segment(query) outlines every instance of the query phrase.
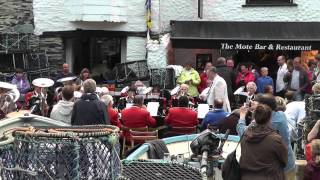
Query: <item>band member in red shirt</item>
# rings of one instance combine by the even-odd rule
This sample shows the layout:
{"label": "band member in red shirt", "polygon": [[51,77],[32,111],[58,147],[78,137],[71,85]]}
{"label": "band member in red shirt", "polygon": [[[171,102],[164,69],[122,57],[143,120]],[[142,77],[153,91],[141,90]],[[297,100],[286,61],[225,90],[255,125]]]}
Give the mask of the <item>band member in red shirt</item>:
{"label": "band member in red shirt", "polygon": [[197,125],[198,123],[197,114],[198,113],[193,110],[189,108],[188,109],[189,101],[189,100],[187,96],[181,96],[179,99],[179,107],[174,107],[169,109],[168,115],[166,117],[165,121],[168,126],[173,127],[192,127]]}
{"label": "band member in red shirt", "polygon": [[156,125],[156,121],[144,107],[144,100],[143,96],[138,95],[134,97],[133,102],[133,106],[129,108],[124,109],[121,113],[121,116],[123,125],[129,128],[135,128],[149,126],[153,127]]}
{"label": "band member in red shirt", "polygon": [[121,123],[119,119],[119,115],[117,110],[113,109],[113,97],[110,95],[104,95],[101,97],[101,101],[105,103],[107,107],[107,110],[111,125],[117,126],[117,127],[121,128]]}

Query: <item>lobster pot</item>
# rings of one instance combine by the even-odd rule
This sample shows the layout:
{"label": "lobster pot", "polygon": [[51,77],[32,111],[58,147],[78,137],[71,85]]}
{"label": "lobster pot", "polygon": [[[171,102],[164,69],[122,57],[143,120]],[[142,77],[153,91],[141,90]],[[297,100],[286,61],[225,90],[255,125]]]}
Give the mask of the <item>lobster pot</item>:
{"label": "lobster pot", "polygon": [[34,129],[31,131],[14,131],[14,150],[16,166],[22,169],[14,172],[14,179],[70,179],[74,180],[81,179],[116,179],[120,173],[120,166],[118,133],[119,129],[114,126],[100,126],[96,127],[90,126],[83,126],[79,127],[73,127],[54,129]]}
{"label": "lobster pot", "polygon": [[0,175],[2,180],[14,179],[13,176],[13,172],[8,169],[13,168],[14,168],[15,164],[14,158],[13,145],[14,144],[5,144],[0,146],[0,166],[4,167],[6,168],[2,168],[1,172],[0,170]]}
{"label": "lobster pot", "polygon": [[200,170],[189,165],[176,162],[167,161],[161,160],[122,160],[123,167],[123,171],[121,175],[117,180],[170,180],[174,179],[181,180],[201,180],[202,178]]}

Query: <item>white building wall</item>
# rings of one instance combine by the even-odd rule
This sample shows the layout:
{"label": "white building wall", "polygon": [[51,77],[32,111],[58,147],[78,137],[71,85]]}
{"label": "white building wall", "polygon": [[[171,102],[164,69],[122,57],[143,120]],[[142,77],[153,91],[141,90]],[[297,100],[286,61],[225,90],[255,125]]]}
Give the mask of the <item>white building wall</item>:
{"label": "white building wall", "polygon": [[[200,21],[283,21],[310,22],[308,21],[316,22],[320,22],[320,13],[319,9],[320,5],[320,1],[314,0],[292,0],[298,5],[296,6],[260,7],[241,7],[245,4],[245,0],[203,0],[203,19],[198,19],[198,0],[161,0],[160,9],[158,3],[154,2],[153,14],[154,24],[153,30],[158,32],[170,30],[170,20]],[[157,16],[159,11],[161,15],[160,18]],[[162,24],[160,30],[158,24]],[[157,21],[160,19],[160,22]]]}
{"label": "white building wall", "polygon": [[[145,0],[127,0],[127,14],[126,12],[127,19],[127,23],[111,22],[98,22],[102,20],[97,18],[96,22],[91,19],[90,22],[86,21],[80,21],[72,22],[73,19],[70,7],[70,0],[33,0],[34,19],[35,27],[35,33],[39,35],[44,32],[61,31],[66,31],[79,29],[88,30],[99,30],[122,31],[146,31],[145,18],[146,11],[145,8]],[[111,0],[110,1],[110,6],[109,8],[113,11],[117,12],[119,8],[123,4],[112,6]],[[104,0],[95,0],[97,2]],[[99,11],[99,9],[96,10]],[[103,14],[103,12],[100,13]]]}
{"label": "white building wall", "polygon": [[127,58],[126,60],[127,62],[140,60],[144,60],[146,55],[146,38],[138,37],[128,37],[127,40]]}

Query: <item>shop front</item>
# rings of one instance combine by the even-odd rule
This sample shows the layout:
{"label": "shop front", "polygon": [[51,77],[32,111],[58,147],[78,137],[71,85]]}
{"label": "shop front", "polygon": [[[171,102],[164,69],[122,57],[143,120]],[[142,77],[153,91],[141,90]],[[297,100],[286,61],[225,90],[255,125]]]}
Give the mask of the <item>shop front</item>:
{"label": "shop front", "polygon": [[[320,28],[320,23],[314,22],[251,22],[199,21],[171,21],[171,37],[172,45],[175,51],[175,60],[184,59],[183,54],[189,54],[184,52],[195,52],[193,55],[195,59],[195,66],[200,67],[198,57],[207,56],[203,61],[210,60],[215,61],[216,57],[222,56],[227,57],[232,57],[236,64],[244,62],[253,62],[259,67],[265,66],[269,67],[271,74],[275,73],[274,69],[277,68],[276,57],[283,54],[289,58],[293,58],[297,56],[301,56],[304,64],[314,57],[320,48],[320,34],[317,32]],[[199,52],[206,52],[203,54],[197,52]]]}

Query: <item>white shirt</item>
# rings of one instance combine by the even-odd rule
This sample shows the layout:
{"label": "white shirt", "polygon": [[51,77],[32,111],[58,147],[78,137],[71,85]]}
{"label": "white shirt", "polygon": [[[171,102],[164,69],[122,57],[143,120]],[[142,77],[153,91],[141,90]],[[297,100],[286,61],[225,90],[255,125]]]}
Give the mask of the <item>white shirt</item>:
{"label": "white shirt", "polygon": [[305,118],[306,114],[305,107],[305,102],[303,101],[295,101],[288,103],[286,106],[286,111],[284,112],[287,118],[288,122],[290,133],[294,126],[295,128],[296,126],[296,124],[300,122],[301,122],[302,119]]}
{"label": "white shirt", "polygon": [[214,99],[222,99],[224,103],[223,104],[223,109],[227,112],[231,112],[230,103],[228,97],[227,85],[224,79],[218,75],[217,74],[214,78],[212,83],[209,89],[207,97],[207,102],[209,105],[213,105]]}
{"label": "white shirt", "polygon": [[287,66],[287,64],[283,64],[283,65],[279,67],[277,74],[276,85],[276,92],[278,92],[284,89],[285,87],[285,81],[284,83],[283,79],[285,75],[288,71]]}
{"label": "white shirt", "polygon": [[291,83],[290,86],[292,90],[298,90],[300,86],[299,84],[299,80],[300,72],[296,70],[293,70],[292,75]]}

